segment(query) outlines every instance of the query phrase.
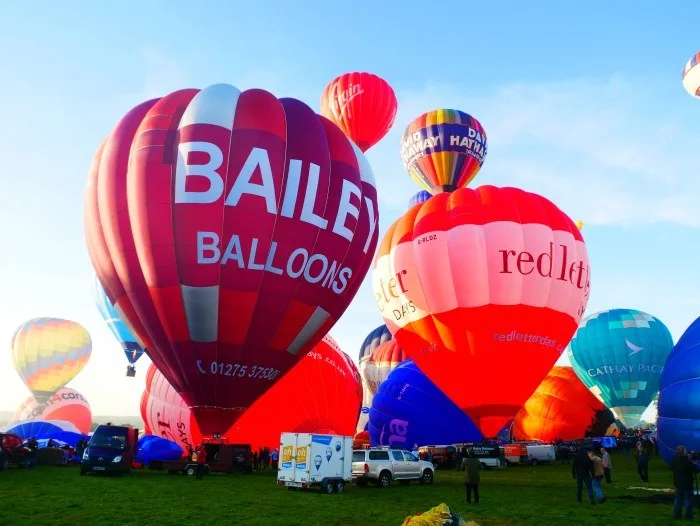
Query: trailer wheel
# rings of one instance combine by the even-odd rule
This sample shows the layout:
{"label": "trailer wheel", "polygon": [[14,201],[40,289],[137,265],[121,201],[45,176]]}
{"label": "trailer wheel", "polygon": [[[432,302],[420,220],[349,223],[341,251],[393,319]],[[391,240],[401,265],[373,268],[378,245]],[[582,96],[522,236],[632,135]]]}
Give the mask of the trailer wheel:
{"label": "trailer wheel", "polygon": [[195,475],[196,472],[194,467],[190,466],[188,466],[185,470],[185,474],[189,476],[191,476]]}
{"label": "trailer wheel", "polygon": [[341,493],[344,491],[345,485],[343,480],[339,481],[335,484],[335,490],[337,493]]}
{"label": "trailer wheel", "polygon": [[330,495],[331,494],[334,492],[334,486],[332,481],[327,481],[324,486],[324,489],[326,493]]}

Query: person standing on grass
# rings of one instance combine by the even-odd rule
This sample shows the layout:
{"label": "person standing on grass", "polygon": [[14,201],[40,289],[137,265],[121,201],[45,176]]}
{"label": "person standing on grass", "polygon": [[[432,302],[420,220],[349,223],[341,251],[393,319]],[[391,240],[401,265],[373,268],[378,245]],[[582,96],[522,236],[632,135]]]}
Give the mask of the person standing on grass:
{"label": "person standing on grass", "polygon": [[594,451],[589,451],[589,458],[592,460],[594,468],[593,470],[592,485],[593,490],[598,500],[598,503],[604,503],[606,500],[603,494],[601,487],[601,483],[604,476],[604,471],[603,462],[600,457],[596,456]]}
{"label": "person standing on grass", "polygon": [[473,455],[473,452],[470,448],[467,452],[467,457],[464,462],[465,466],[465,475],[466,495],[467,503],[471,505],[472,490],[474,494],[474,500],[476,504],[479,504],[479,488],[481,464],[478,458]]}
{"label": "person standing on grass", "polygon": [[592,487],[592,478],[594,474],[594,465],[592,460],[583,448],[580,448],[574,459],[572,466],[572,476],[577,482],[577,499],[578,503],[582,503],[582,493],[583,485],[585,484],[588,494],[589,499],[591,504],[596,504]]}
{"label": "person standing on grass", "polygon": [[279,453],[277,448],[275,448],[271,454],[272,468],[274,470],[278,469],[278,461]]}
{"label": "person standing on grass", "polygon": [[685,515],[686,519],[692,520],[693,516],[692,506],[694,474],[698,472],[698,468],[690,459],[684,446],[678,446],[676,449],[676,456],[672,461],[671,468],[673,472],[673,484],[675,491],[674,506],[673,511],[674,519],[680,519],[682,507],[685,507]]}
{"label": "person standing on grass", "polygon": [[600,451],[602,456],[602,460],[604,471],[605,478],[607,483],[611,483],[611,458],[606,448],[602,447],[601,446]]}
{"label": "person standing on grass", "polygon": [[644,482],[649,482],[648,473],[649,455],[640,442],[637,446],[637,451],[636,455],[637,459],[638,473],[643,483]]}
{"label": "person standing on grass", "polygon": [[196,455],[196,463],[197,461],[196,477],[198,480],[202,480],[202,476],[205,470],[205,466],[207,461],[206,449],[203,445],[198,448]]}

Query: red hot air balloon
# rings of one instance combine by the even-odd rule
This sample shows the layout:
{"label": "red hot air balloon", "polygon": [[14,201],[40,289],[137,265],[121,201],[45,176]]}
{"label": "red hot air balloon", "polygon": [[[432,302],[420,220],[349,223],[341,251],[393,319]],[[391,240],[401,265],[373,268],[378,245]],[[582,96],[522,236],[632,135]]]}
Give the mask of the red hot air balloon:
{"label": "red hot air balloon", "polygon": [[46,403],[40,403],[33,397],[29,397],[18,409],[13,418],[14,421],[34,420],[53,421],[61,421],[71,423],[81,432],[85,434],[89,433],[92,422],[92,415],[90,405],[83,395],[71,388],[64,387],[50,397]]}
{"label": "red hot air balloon", "polygon": [[368,270],[377,240],[377,201],[371,168],[360,150],[346,138],[338,127],[296,99],[278,99],[264,90],[240,91],[231,85],[217,84],[202,90],[185,89],[134,107],[117,125],[96,153],[90,173],[86,201],[85,228],[90,255],[101,285],[141,345],[193,411],[204,434],[224,433],[237,418],[310,350],[335,323],[354,296]]}
{"label": "red hot air balloon", "polygon": [[393,125],[397,110],[397,101],[394,91],[386,81],[371,73],[352,72],[341,75],[337,77],[327,85],[321,99],[321,114],[337,124],[340,128],[364,153],[384,137]]}
{"label": "red hot air balloon", "polygon": [[589,262],[581,232],[569,217],[543,197],[517,189],[483,186],[477,189],[461,188],[450,194],[442,193],[410,209],[389,228],[380,246],[374,264],[373,285],[378,307],[387,325],[409,358],[464,411],[487,437],[494,437],[505,421],[513,417],[553,366],[576,330],[589,296]]}
{"label": "red hot air balloon", "polygon": [[[359,373],[351,359],[341,350],[330,336],[326,336],[296,366],[265,394],[255,402],[224,436],[232,442],[250,443],[255,447],[276,445],[282,431],[353,435],[362,399],[362,392]],[[143,420],[153,433],[177,442],[186,450],[188,446],[195,446],[201,442],[202,435],[187,405],[157,369],[152,365],[147,374],[146,385],[141,410]]]}
{"label": "red hot air balloon", "polygon": [[513,424],[513,437],[517,440],[539,440],[551,443],[558,439],[569,440],[592,436],[604,436],[619,433],[612,412],[599,401],[578,378],[572,367],[555,366],[516,415]]}

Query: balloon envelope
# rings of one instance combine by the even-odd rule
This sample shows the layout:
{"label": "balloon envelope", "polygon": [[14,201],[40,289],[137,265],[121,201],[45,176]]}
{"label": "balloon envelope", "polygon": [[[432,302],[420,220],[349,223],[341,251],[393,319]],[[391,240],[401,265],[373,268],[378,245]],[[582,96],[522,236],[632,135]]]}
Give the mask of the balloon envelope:
{"label": "balloon envelope", "polygon": [[137,343],[136,339],[123,321],[114,305],[110,302],[109,298],[96,277],[95,278],[95,299],[98,310],[104,321],[114,336],[121,346],[130,364],[134,365],[144,352],[143,348]]}
{"label": "balloon envelope", "polygon": [[264,90],[241,91],[227,84],[215,84],[203,90],[181,90],[136,106],[119,122],[96,153],[90,172],[86,200],[85,227],[90,258],[107,296],[154,363],[193,410],[204,434],[224,433],[236,419],[319,342],[347,308],[368,269],[377,239],[377,200],[371,168],[359,148],[350,142],[338,127],[296,99],[278,99]]}
{"label": "balloon envelope", "polygon": [[69,422],[57,421],[30,420],[21,422],[15,422],[5,427],[1,432],[16,434],[25,441],[33,437],[37,439],[52,439],[60,441],[75,447],[78,441],[87,437],[82,433]]}
{"label": "balloon envelope", "polygon": [[[590,272],[586,247],[580,232],[571,219],[545,198],[518,189],[483,186],[475,190],[466,188],[435,195],[429,200],[410,209],[387,230],[376,256],[372,278],[376,301],[388,327],[406,354],[456,405],[467,413],[486,437],[494,437],[507,420],[514,417],[558,359],[575,330],[588,300]],[[498,382],[493,381],[493,373],[498,370]]]}
{"label": "balloon envelope", "polygon": [[87,434],[90,430],[92,423],[91,409],[87,400],[76,390],[64,387],[51,397],[46,403],[40,404],[32,396],[20,405],[13,418],[14,421],[31,420],[39,420],[48,421],[57,420],[70,423],[82,433]]}
{"label": "balloon envelope", "polygon": [[14,368],[38,401],[44,403],[55,393],[69,382],[83,369],[91,354],[92,344],[90,336],[86,329],[72,321],[54,318],[35,318],[25,322],[14,333],[11,344],[11,352]]}
{"label": "balloon envelope", "polygon": [[686,330],[668,357],[660,381],[660,393],[658,404],[657,430],[660,454],[669,465],[675,456],[675,448],[682,444],[688,451],[700,451],[700,318],[697,318]]}
{"label": "balloon envelope", "polygon": [[512,431],[515,440],[538,440],[551,443],[558,439],[571,440],[587,437],[598,437],[614,434],[617,430],[614,415],[588,389],[579,379],[571,367],[555,366],[528,400],[515,416]]}
{"label": "balloon envelope", "polygon": [[478,120],[462,111],[450,109],[440,109],[428,112],[415,119],[406,129],[401,141],[401,156],[404,167],[412,178],[423,188],[433,194],[445,191],[451,192],[457,188],[467,186],[476,175],[483,164],[487,151],[487,137],[484,129]]}
{"label": "balloon envelope", "polygon": [[697,99],[700,99],[700,51],[690,58],[683,70],[682,79],[683,86],[690,95]]}
{"label": "balloon envelope", "polygon": [[371,73],[352,72],[341,75],[337,77],[327,85],[321,99],[321,114],[333,122],[364,152],[383,138],[393,125],[397,110],[397,100],[392,88],[385,80]]}
{"label": "balloon envelope", "polygon": [[363,399],[360,417],[359,417],[356,430],[359,433],[365,430],[368,422],[369,411],[374,393],[368,385],[364,375],[364,371],[373,352],[377,347],[393,338],[391,333],[384,323],[367,335],[360,347],[359,362],[359,371],[362,377],[363,395]]}
{"label": "balloon envelope", "polygon": [[667,327],[657,318],[641,311],[629,309],[614,309],[593,314],[583,320],[570,344],[568,353],[572,366],[580,379],[606,406],[613,410],[626,426],[633,427],[639,423],[641,416],[658,392],[660,376],[673,345],[672,337]]}
{"label": "balloon envelope", "polygon": [[370,412],[368,428],[372,445],[411,448],[415,444],[422,445],[442,445],[483,440],[483,436],[465,413],[461,410],[430,381],[410,359],[397,366],[380,386],[373,400]]}
{"label": "balloon envelope", "polygon": [[185,453],[181,446],[170,440],[165,439],[161,437],[150,435],[143,435],[138,440],[136,460],[147,466],[151,461],[168,461],[180,459]]}
{"label": "balloon envelope", "polygon": [[410,198],[409,203],[409,208],[423,202],[427,201],[432,195],[431,193],[424,190],[422,190],[417,193]]}
{"label": "balloon envelope", "polygon": [[[359,373],[350,358],[340,350],[330,336],[326,336],[293,369],[254,404],[246,412],[224,436],[232,442],[251,443],[255,447],[278,445],[281,432],[302,432],[353,435],[360,408],[362,394]],[[163,376],[152,365],[147,374],[147,390],[149,394],[142,408],[142,417],[151,431],[177,443],[186,450],[190,446],[195,447],[202,441],[202,435],[188,407]]]}

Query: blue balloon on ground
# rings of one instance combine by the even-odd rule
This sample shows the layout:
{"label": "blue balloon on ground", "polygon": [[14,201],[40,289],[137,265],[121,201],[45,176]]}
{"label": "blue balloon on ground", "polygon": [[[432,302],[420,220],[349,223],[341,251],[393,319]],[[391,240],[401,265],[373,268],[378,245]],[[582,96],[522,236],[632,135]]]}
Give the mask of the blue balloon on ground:
{"label": "blue balloon on ground", "polygon": [[418,204],[426,201],[432,197],[432,194],[422,189],[421,191],[412,196],[409,201],[409,209],[417,204]]}
{"label": "blue balloon on ground", "polygon": [[72,423],[61,421],[28,420],[24,421],[11,423],[1,431],[5,433],[15,434],[24,440],[34,438],[38,441],[51,439],[65,443],[75,448],[79,440],[87,438]]}
{"label": "blue balloon on ground", "polygon": [[373,400],[369,415],[369,425],[370,443],[374,446],[378,445],[410,449],[415,445],[444,445],[482,440],[483,436],[468,416],[451,401],[410,359],[395,368],[380,386]]}
{"label": "blue balloon on ground", "polygon": [[183,450],[179,445],[174,442],[158,436],[150,435],[144,435],[138,440],[136,460],[146,465],[153,461],[162,461],[177,460],[183,457]]}
{"label": "blue balloon on ground", "polygon": [[660,379],[660,394],[658,404],[657,430],[660,454],[669,465],[676,454],[674,449],[679,445],[684,445],[688,450],[700,451],[700,318],[698,318],[689,327],[681,337],[668,358]]}

